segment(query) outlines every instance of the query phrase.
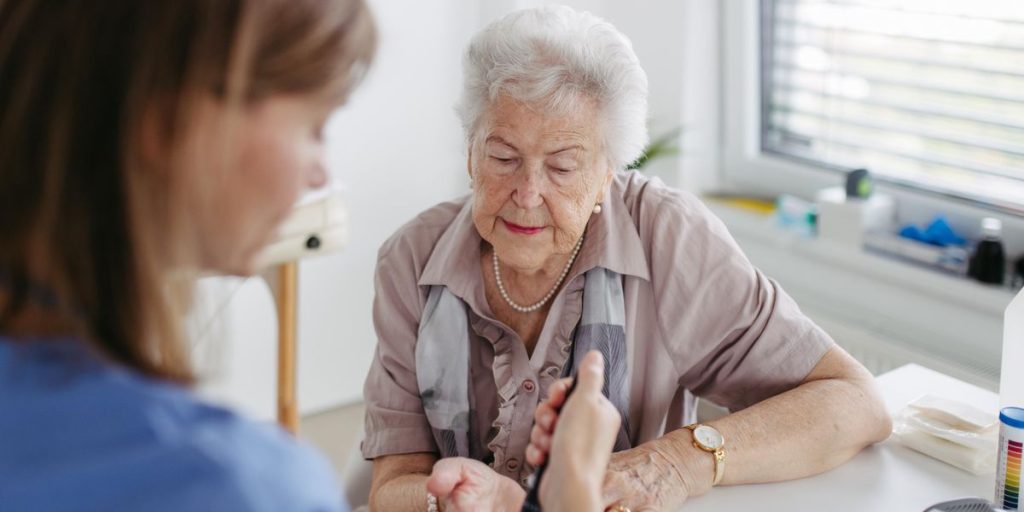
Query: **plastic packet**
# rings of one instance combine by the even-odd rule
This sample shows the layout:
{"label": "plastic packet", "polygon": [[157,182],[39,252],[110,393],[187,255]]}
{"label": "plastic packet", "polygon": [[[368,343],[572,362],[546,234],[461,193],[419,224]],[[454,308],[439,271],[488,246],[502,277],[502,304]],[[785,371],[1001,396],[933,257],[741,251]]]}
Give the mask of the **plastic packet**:
{"label": "plastic packet", "polygon": [[894,424],[894,436],[901,443],[915,450],[974,474],[994,473],[998,440],[998,428],[996,416],[967,404],[932,395],[925,395],[913,401],[896,416]]}
{"label": "plastic packet", "polygon": [[941,397],[934,395],[926,394],[908,403],[907,407],[919,412],[921,416],[927,419],[933,418],[961,430],[970,431],[979,431],[989,428],[998,430],[996,414],[984,411],[966,403]]}

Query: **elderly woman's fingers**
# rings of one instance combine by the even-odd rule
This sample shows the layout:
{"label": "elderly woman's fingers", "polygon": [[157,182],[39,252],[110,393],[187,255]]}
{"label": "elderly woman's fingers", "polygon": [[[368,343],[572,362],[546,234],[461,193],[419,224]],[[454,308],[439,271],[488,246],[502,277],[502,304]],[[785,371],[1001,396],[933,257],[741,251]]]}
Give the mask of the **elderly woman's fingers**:
{"label": "elderly woman's fingers", "polygon": [[441,459],[434,465],[433,470],[426,483],[427,491],[441,499],[447,498],[462,479],[461,470],[461,466],[455,458]]}

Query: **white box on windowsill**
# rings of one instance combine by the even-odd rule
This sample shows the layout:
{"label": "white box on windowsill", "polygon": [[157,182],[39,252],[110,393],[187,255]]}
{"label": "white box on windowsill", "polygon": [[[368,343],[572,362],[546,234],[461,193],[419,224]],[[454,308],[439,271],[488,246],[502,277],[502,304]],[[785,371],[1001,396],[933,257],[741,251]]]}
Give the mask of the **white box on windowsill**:
{"label": "white box on windowsill", "polygon": [[891,195],[875,194],[866,199],[856,198],[847,198],[844,187],[832,187],[820,190],[816,196],[816,203],[818,208],[817,225],[817,233],[820,238],[859,249],[863,247],[867,232],[891,231],[895,214],[895,202]]}

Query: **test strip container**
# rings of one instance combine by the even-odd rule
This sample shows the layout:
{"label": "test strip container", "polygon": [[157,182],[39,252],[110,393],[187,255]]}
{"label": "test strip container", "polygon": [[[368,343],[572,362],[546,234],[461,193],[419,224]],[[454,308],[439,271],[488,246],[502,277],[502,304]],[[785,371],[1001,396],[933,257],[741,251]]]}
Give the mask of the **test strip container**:
{"label": "test strip container", "polygon": [[998,462],[995,501],[996,505],[1006,510],[1022,511],[1020,494],[1021,486],[1021,476],[1022,454],[1024,450],[1024,408],[1016,407],[1005,407],[1000,412],[1000,430]]}

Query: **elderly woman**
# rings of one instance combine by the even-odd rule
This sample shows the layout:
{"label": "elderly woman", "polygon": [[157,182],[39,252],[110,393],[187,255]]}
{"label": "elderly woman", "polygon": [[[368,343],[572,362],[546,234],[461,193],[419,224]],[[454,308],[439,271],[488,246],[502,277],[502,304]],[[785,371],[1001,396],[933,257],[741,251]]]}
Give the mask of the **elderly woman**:
{"label": "elderly woman", "polygon": [[[603,506],[670,509],[713,486],[798,478],[830,469],[890,433],[890,421],[868,373],[798,309],[793,300],[746,259],[725,228],[696,198],[625,168],[646,144],[646,77],[627,39],[605,21],[564,7],[548,7],[511,13],[474,36],[465,56],[465,87],[458,108],[467,138],[472,195],[428,209],[399,230],[379,251],[374,318],[380,342],[365,387],[367,410],[363,455],[375,463],[370,505],[379,510],[432,510],[439,498],[426,490],[432,472],[431,490],[441,489],[441,509],[518,509],[532,468],[526,457],[535,410],[562,375],[567,377],[590,349],[604,354],[605,393],[622,418],[603,482]],[[703,397],[736,412],[704,425],[694,425],[696,397]]]}

